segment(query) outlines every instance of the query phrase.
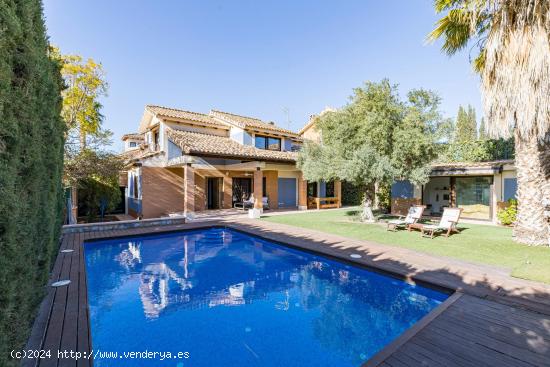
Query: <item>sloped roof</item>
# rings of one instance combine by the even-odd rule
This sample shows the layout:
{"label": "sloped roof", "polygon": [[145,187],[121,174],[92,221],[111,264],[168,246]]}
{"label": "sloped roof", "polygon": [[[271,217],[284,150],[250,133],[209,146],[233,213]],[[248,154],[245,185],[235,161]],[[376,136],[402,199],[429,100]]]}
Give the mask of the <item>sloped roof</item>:
{"label": "sloped roof", "polygon": [[297,157],[297,153],[293,152],[274,151],[259,149],[252,146],[242,145],[234,141],[227,137],[218,136],[200,133],[170,129],[167,129],[167,134],[170,140],[182,149],[185,154],[200,154],[207,155],[228,157],[249,160],[276,161],[282,161],[295,162]]}
{"label": "sloped roof", "polygon": [[133,149],[121,153],[120,152],[119,157],[127,164],[151,157],[163,153],[162,151],[152,151],[145,149]]}
{"label": "sloped roof", "polygon": [[461,168],[482,167],[501,166],[507,164],[514,165],[514,161],[512,158],[507,160],[486,161],[482,162],[456,162],[444,163],[438,162],[431,165],[432,168]]}
{"label": "sloped roof", "polygon": [[128,139],[137,140],[144,140],[144,138],[143,134],[137,133],[130,133],[128,134],[124,134],[121,139],[123,141],[124,141]]}
{"label": "sloped roof", "polygon": [[152,113],[159,116],[178,119],[193,121],[205,124],[206,126],[210,126],[218,128],[228,129],[227,125],[220,122],[210,116],[206,114],[166,107],[153,105],[147,105],[146,108],[148,110]]}
{"label": "sloped roof", "polygon": [[271,131],[298,138],[298,134],[292,131],[276,126],[274,123],[266,122],[256,118],[239,115],[234,114],[217,110],[211,110],[210,115],[237,126],[247,129],[258,129]]}
{"label": "sloped roof", "polygon": [[492,175],[501,172],[505,164],[506,165],[514,165],[514,160],[496,160],[498,161],[474,162],[463,162],[441,163],[435,163],[431,165],[431,169],[430,176],[434,177],[437,176],[454,176]]}

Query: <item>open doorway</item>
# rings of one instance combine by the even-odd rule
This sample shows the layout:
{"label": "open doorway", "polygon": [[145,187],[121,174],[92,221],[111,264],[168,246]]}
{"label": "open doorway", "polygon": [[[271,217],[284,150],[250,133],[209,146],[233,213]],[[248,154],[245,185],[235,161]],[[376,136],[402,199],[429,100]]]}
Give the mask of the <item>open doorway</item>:
{"label": "open doorway", "polygon": [[236,202],[242,202],[249,199],[252,192],[252,178],[246,178],[234,177],[232,183],[233,190],[232,195],[233,207]]}
{"label": "open doorway", "polygon": [[219,209],[222,207],[221,202],[221,198],[223,194],[222,192],[223,188],[223,178],[217,177],[207,177],[207,209]]}

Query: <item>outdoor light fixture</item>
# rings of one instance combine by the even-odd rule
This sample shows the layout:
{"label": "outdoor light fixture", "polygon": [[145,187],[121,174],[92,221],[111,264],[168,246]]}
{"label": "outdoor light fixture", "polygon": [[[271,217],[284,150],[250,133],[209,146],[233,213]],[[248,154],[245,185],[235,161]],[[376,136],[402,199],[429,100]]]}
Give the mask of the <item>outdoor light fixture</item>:
{"label": "outdoor light fixture", "polygon": [[70,253],[74,251],[73,249],[65,249],[60,251],[63,253]]}
{"label": "outdoor light fixture", "polygon": [[60,280],[62,281],[58,281],[51,284],[52,287],[59,287],[68,285],[72,281],[68,280]]}
{"label": "outdoor light fixture", "polygon": [[357,254],[353,253],[355,254],[351,254],[350,257],[356,259],[358,259],[362,257],[361,255]]}

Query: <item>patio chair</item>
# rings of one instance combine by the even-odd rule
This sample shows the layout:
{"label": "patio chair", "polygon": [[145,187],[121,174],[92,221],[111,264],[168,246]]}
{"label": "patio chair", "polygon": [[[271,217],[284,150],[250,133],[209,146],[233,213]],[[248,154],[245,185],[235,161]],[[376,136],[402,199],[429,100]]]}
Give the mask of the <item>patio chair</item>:
{"label": "patio chair", "polygon": [[234,204],[235,209],[236,208],[240,208],[244,211],[246,209],[255,207],[254,206],[254,204],[255,200],[253,194],[251,194],[248,200],[244,200],[243,202],[238,202]]}
{"label": "patio chair", "polygon": [[435,225],[426,225],[422,226],[421,231],[421,236],[433,238],[435,233],[441,231],[446,232],[444,236],[448,237],[452,231],[458,232],[456,226],[460,218],[461,213],[463,209],[461,208],[453,208],[445,207],[441,218],[439,224]]}
{"label": "patio chair", "polygon": [[408,213],[406,217],[402,216],[401,215],[398,219],[392,220],[387,221],[387,230],[396,230],[400,226],[404,226],[408,228],[409,226],[418,222],[421,218],[423,214],[425,207],[424,205],[414,205],[409,208]]}
{"label": "patio chair", "polygon": [[265,197],[265,195],[262,199],[262,205],[263,209],[267,209],[267,210],[271,209],[269,207],[269,201],[268,197]]}

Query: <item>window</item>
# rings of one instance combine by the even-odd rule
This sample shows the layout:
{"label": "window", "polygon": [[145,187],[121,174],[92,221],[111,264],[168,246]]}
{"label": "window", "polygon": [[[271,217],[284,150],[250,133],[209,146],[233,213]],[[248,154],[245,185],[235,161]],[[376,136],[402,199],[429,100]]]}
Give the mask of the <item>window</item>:
{"label": "window", "polygon": [[154,133],[153,131],[154,146],[154,150],[159,150],[159,133],[160,132],[156,131]]}
{"label": "window", "polygon": [[335,181],[329,181],[331,182],[326,182],[325,189],[325,196],[328,197],[335,197],[334,182]]}
{"label": "window", "polygon": [[504,181],[504,192],[503,197],[504,201],[508,201],[510,199],[515,199],[517,194],[517,179],[515,178],[505,178]]}
{"label": "window", "polygon": [[136,200],[137,199],[139,198],[138,187],[138,176],[134,174],[133,177],[133,182],[132,180],[133,186],[133,196]]}
{"label": "window", "polygon": [[318,197],[317,182],[308,182],[307,185],[307,196],[310,197]]}
{"label": "window", "polygon": [[262,182],[262,192],[264,197],[267,197],[267,182],[266,177],[263,177]]}
{"label": "window", "polygon": [[281,140],[280,138],[276,138],[258,135],[256,135],[255,138],[255,147],[261,149],[277,151],[281,151]]}
{"label": "window", "polygon": [[462,217],[473,219],[491,219],[491,186],[493,183],[493,177],[457,177],[455,182],[456,192],[456,206],[463,209]]}
{"label": "window", "polygon": [[267,140],[267,149],[270,150],[280,151],[281,149],[281,139],[277,138],[273,138],[269,137]]}
{"label": "window", "polygon": [[135,142],[129,142],[129,147],[131,147],[132,148],[137,146],[137,143]]}

